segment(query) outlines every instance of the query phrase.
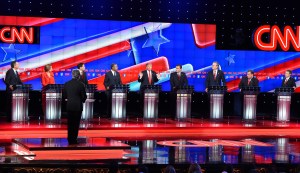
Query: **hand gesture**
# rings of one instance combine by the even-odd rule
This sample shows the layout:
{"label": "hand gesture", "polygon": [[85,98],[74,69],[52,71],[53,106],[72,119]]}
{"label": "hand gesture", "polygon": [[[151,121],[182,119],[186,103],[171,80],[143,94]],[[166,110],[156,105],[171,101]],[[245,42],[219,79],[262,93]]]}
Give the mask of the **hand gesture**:
{"label": "hand gesture", "polygon": [[160,78],[160,74],[156,74],[157,78],[159,79]]}

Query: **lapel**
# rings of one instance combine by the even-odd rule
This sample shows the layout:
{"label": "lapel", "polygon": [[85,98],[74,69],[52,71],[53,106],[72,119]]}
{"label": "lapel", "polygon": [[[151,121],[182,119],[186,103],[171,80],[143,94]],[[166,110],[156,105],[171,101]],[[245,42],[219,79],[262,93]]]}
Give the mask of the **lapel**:
{"label": "lapel", "polygon": [[[148,74],[148,70],[146,70],[145,73],[146,73],[147,81],[149,81]],[[150,71],[151,75],[152,77],[152,71]]]}
{"label": "lapel", "polygon": [[85,80],[86,78],[86,73],[83,71],[82,75]]}
{"label": "lapel", "polygon": [[18,80],[19,76],[17,70],[15,74],[14,70],[13,69],[13,73],[16,79]]}
{"label": "lapel", "polygon": [[110,71],[111,74],[113,78],[116,77],[114,76],[112,71]]}
{"label": "lapel", "polygon": [[[217,79],[219,74],[219,70],[217,70],[216,79]],[[211,73],[212,71],[212,78],[214,78],[214,71],[212,69]]]}
{"label": "lapel", "polygon": [[283,81],[284,86],[285,85],[288,84],[288,81],[289,83],[291,76],[286,82],[285,84],[286,77]]}
{"label": "lapel", "polygon": [[180,77],[179,79],[177,72],[176,74],[177,80],[180,81],[181,81],[182,77],[182,73],[180,73]]}

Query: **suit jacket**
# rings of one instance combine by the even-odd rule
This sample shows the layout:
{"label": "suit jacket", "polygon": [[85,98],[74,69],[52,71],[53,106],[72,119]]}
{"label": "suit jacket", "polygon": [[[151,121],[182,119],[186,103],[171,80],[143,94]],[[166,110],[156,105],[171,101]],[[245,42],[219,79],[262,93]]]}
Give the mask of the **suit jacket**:
{"label": "suit jacket", "polygon": [[80,77],[79,82],[80,80],[83,84],[88,85],[88,80],[86,74],[87,73],[83,71],[81,76]]}
{"label": "suit jacket", "polygon": [[243,78],[242,76],[242,79],[239,84],[239,88],[241,89],[242,87],[246,87],[251,86],[258,87],[259,85],[259,80],[257,78],[253,77],[248,85],[248,79],[245,75]]}
{"label": "suit jacket", "polygon": [[188,82],[186,74],[183,72],[181,72],[180,78],[178,77],[177,72],[173,72],[172,74],[171,72],[170,78],[171,90],[176,90],[176,88],[183,87],[183,86],[187,86],[188,84]]}
{"label": "suit jacket", "polygon": [[64,93],[65,97],[67,100],[67,111],[82,111],[83,109],[83,104],[87,98],[85,87],[83,83],[78,80],[74,79],[72,79],[64,84]]}
{"label": "suit jacket", "polygon": [[159,80],[157,77],[157,73],[155,71],[151,70],[151,73],[152,79],[150,84],[149,82],[147,70],[145,70],[141,72],[143,75],[143,77],[142,78],[138,77],[138,82],[140,82],[141,83],[140,88],[140,90],[143,89],[144,85],[155,85],[153,84]]}
{"label": "suit jacket", "polygon": [[291,77],[290,77],[286,84],[284,83],[285,81],[285,77],[282,82],[281,87],[296,87],[295,79]]}
{"label": "suit jacket", "polygon": [[219,70],[217,71],[216,80],[214,80],[213,71],[214,70],[212,70],[208,72],[206,76],[205,87],[208,88],[210,86],[221,86],[221,82],[223,82],[223,86],[227,86],[226,85],[225,77],[223,71]]}
{"label": "suit jacket", "polygon": [[50,77],[48,76],[46,72],[43,72],[41,76],[42,85],[43,87],[48,85],[49,84],[55,84],[54,74],[52,72],[50,73]]}
{"label": "suit jacket", "polygon": [[15,85],[23,85],[23,83],[20,78],[18,72],[15,73],[13,69],[12,68],[10,69],[6,72],[5,80],[4,81],[6,85],[6,89],[7,91],[11,91],[9,87],[11,85],[13,85],[15,88]]}
{"label": "suit jacket", "polygon": [[110,69],[110,71],[106,73],[105,77],[104,82],[105,89],[108,89],[106,88],[114,85],[122,85],[121,77],[120,76],[119,72],[116,72],[116,74],[114,77],[112,72]]}

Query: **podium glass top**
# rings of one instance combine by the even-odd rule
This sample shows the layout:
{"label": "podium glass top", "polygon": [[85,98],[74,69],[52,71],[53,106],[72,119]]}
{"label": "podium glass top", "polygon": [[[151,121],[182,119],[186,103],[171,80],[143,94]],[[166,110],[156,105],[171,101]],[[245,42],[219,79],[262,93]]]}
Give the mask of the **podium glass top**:
{"label": "podium glass top", "polygon": [[226,90],[227,92],[227,86],[210,86],[209,85],[208,90]]}
{"label": "podium glass top", "polygon": [[275,91],[276,93],[283,92],[292,92],[290,93],[294,92],[294,88],[292,87],[279,87],[281,88],[276,88]]}
{"label": "podium glass top", "polygon": [[13,92],[30,92],[28,91],[32,89],[32,85],[30,84],[24,84],[22,85],[14,85],[13,88],[14,88]]}
{"label": "podium glass top", "polygon": [[129,90],[129,85],[113,85],[109,87],[112,89],[125,89]]}
{"label": "podium glass top", "polygon": [[246,87],[242,87],[241,90],[244,91],[260,91],[260,87],[258,86],[248,86]]}

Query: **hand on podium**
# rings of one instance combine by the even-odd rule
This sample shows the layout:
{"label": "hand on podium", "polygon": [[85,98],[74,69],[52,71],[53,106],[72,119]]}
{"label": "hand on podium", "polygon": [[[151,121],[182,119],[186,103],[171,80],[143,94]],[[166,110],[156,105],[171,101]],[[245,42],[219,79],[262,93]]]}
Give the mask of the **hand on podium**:
{"label": "hand on podium", "polygon": [[109,86],[105,89],[109,90]]}
{"label": "hand on podium", "polygon": [[207,89],[206,87],[205,92],[208,92],[208,88]]}
{"label": "hand on podium", "polygon": [[13,85],[11,85],[8,87],[12,90],[14,90]]}

